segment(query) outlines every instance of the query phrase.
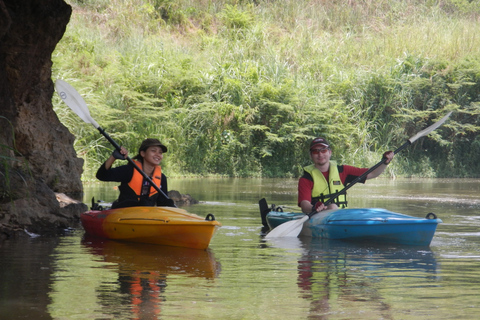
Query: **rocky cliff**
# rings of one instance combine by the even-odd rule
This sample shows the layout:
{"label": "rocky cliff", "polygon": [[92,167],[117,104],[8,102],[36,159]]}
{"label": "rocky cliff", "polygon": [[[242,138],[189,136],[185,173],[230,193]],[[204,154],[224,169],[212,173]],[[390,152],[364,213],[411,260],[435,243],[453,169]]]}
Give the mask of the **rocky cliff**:
{"label": "rocky cliff", "polygon": [[57,193],[81,195],[82,189],[81,177],[83,160],[77,157],[73,145],[74,137],[60,121],[53,110],[51,100],[55,89],[51,77],[51,57],[56,45],[63,36],[71,15],[71,7],[62,0],[0,0],[0,200],[0,239],[26,231],[40,234],[51,233],[77,224],[79,213],[87,209],[85,204],[68,201],[57,201]]}

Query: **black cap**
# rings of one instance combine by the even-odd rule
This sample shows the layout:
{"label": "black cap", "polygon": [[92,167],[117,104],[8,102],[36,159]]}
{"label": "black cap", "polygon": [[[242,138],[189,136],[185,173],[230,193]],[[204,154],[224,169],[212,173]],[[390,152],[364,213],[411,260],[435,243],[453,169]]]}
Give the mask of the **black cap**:
{"label": "black cap", "polygon": [[312,141],[310,145],[310,150],[311,150],[318,146],[325,148],[329,148],[330,146],[326,139],[318,137],[313,140]]}
{"label": "black cap", "polygon": [[155,146],[160,146],[163,152],[167,152],[167,147],[161,143],[158,139],[150,138],[143,140],[138,152],[140,153],[140,151],[145,151],[150,147]]}

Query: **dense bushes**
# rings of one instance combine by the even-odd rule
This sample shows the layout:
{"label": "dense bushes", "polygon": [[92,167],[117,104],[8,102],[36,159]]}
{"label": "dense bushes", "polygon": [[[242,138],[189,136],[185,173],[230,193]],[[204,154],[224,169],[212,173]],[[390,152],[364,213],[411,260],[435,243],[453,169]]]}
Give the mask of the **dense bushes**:
{"label": "dense bushes", "polygon": [[[211,175],[279,177],[300,175],[302,166],[309,162],[307,148],[310,138],[323,135],[333,143],[335,160],[361,166],[370,166],[377,162],[385,149],[395,149],[413,135],[434,122],[451,110],[455,111],[448,123],[401,154],[389,169],[390,175],[419,176],[480,177],[478,129],[480,58],[480,27],[476,24],[480,10],[466,1],[403,1],[365,2],[284,1],[280,7],[276,1],[182,1],[160,0],[72,1],[74,13],[65,35],[54,54],[54,79],[62,78],[78,89],[90,106],[92,117],[134,155],[141,140],[147,137],[157,137],[170,147],[162,166],[169,175]],[[98,165],[108,156],[112,148],[94,129],[82,123],[55,97],[56,110],[60,118],[77,138],[75,148],[86,161],[85,179],[91,178]]]}

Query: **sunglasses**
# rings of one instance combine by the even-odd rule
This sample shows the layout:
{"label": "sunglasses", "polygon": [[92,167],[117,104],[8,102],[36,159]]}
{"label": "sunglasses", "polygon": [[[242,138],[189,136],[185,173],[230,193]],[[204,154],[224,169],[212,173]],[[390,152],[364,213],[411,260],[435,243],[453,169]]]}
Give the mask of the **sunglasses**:
{"label": "sunglasses", "polygon": [[315,149],[311,150],[311,153],[315,155],[320,154],[320,153],[324,154],[328,152],[329,148],[325,148],[321,149]]}

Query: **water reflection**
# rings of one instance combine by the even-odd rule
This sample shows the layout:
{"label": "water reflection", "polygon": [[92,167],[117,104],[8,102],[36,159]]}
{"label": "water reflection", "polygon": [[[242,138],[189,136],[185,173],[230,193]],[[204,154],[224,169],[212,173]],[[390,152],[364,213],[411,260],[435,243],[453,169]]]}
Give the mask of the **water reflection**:
{"label": "water reflection", "polygon": [[[280,179],[267,180],[249,179],[198,179],[186,180],[172,179],[171,188],[190,194],[202,203],[188,207],[188,211],[203,216],[212,212],[222,224],[207,252],[178,248],[169,254],[165,247],[107,241],[94,241],[84,237],[83,229],[59,238],[13,239],[0,243],[0,319],[234,319],[442,319],[477,319],[479,310],[480,270],[479,203],[480,180],[398,180],[376,179],[363,186],[352,188],[350,194],[352,207],[378,207],[422,217],[429,212],[434,212],[443,220],[429,248],[363,244],[323,239],[298,238],[264,242],[261,233],[261,222],[258,209],[258,200],[264,197],[272,203],[296,208],[296,180]],[[111,202],[118,194],[114,189],[86,188],[86,204],[93,197]]]}
{"label": "water reflection", "polygon": [[220,264],[215,260],[214,255],[209,249],[203,250],[175,247],[114,241],[92,237],[85,235],[80,243],[92,254],[101,257],[105,262],[114,263],[118,266],[119,273],[138,276],[140,273],[145,274],[148,279],[148,274],[183,274],[189,276],[209,278],[213,278],[217,277],[220,271]]}
{"label": "water reflection", "polygon": [[[105,262],[114,263],[118,269],[118,294],[123,295],[122,304],[131,305],[131,319],[158,319],[161,314],[161,307],[166,298],[163,294],[168,284],[167,277],[173,275],[184,275],[190,277],[199,277],[209,279],[217,277],[220,271],[220,265],[215,259],[213,253],[209,250],[200,250],[154,245],[125,243],[86,236],[82,239],[82,244],[92,254],[99,257]],[[103,298],[100,294],[99,298],[107,307],[111,302],[118,303],[118,299],[110,300],[107,295]]]}
{"label": "water reflection", "polygon": [[349,306],[353,303],[361,303],[361,307],[356,307],[374,318],[395,319],[391,311],[392,307],[386,302],[389,296],[395,294],[395,290],[400,287],[404,290],[410,288],[414,290],[419,288],[419,282],[424,286],[439,280],[439,267],[435,253],[428,247],[414,247],[410,246],[344,242],[339,240],[303,238],[280,238],[267,241],[267,245],[285,250],[286,252],[298,254],[298,268],[297,283],[302,298],[308,300],[310,304],[309,317],[315,319],[330,318],[326,316],[337,313],[342,309],[341,305]]}
{"label": "water reflection", "polygon": [[[74,236],[64,238],[57,248],[54,257],[56,262],[55,271],[52,275],[54,281],[49,295],[52,302],[49,307],[50,312],[54,318],[71,319],[81,316],[86,319],[106,319],[112,316],[116,319],[159,319],[162,314],[162,308],[166,299],[166,291],[169,284],[173,284],[171,289],[175,289],[176,285],[191,282],[192,278],[204,279],[204,281],[211,281],[220,275],[220,264],[210,250],[201,250],[145,244],[125,243],[86,236],[81,237]],[[75,245],[75,239],[81,243]]]}
{"label": "water reflection", "polygon": [[52,261],[51,255],[59,241],[55,238],[38,237],[33,239],[22,238],[7,240],[0,242],[0,319],[51,319],[46,306],[49,302],[48,294],[51,283]]}

